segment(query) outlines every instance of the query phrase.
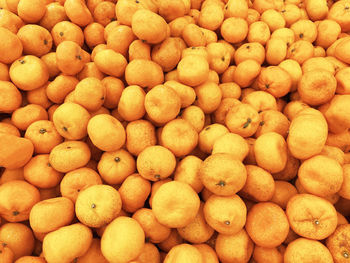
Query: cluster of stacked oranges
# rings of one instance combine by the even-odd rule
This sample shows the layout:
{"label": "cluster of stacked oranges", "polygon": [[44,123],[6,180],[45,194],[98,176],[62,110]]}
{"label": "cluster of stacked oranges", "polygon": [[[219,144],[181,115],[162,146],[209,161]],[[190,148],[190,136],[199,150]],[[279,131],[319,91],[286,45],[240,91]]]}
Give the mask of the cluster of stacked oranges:
{"label": "cluster of stacked oranges", "polygon": [[38,0],[0,0],[0,263],[238,263],[341,263],[350,262],[350,54],[350,0]]}

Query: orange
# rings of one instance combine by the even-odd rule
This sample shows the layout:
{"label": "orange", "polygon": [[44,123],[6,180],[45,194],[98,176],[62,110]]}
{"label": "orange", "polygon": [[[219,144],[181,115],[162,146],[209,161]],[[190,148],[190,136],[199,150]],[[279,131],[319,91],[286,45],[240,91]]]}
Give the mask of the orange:
{"label": "orange", "polygon": [[201,253],[200,253],[198,249],[193,246],[189,244],[182,244],[180,245],[174,246],[168,253],[164,260],[164,263],[186,262],[201,263],[203,262]]}
{"label": "orange", "polygon": [[14,169],[19,168],[23,166],[30,160],[32,156],[34,151],[34,147],[31,141],[25,138],[18,137],[15,135],[3,133],[0,133],[0,150],[1,148],[0,154],[1,158],[0,159],[0,166],[10,169]]}
{"label": "orange", "polygon": [[140,224],[143,229],[145,233],[145,237],[149,239],[150,242],[155,243],[160,243],[164,241],[170,236],[171,230],[171,229],[159,223],[151,209],[145,208],[141,208],[135,212],[132,217],[134,219]]}
{"label": "orange", "polygon": [[130,122],[131,121],[137,120],[142,118],[145,114],[146,113],[145,106],[144,101],[145,103],[145,96],[146,94],[144,90],[139,86],[135,85],[131,85],[131,86],[126,87],[122,92],[118,105],[118,112],[123,119]]}
{"label": "orange", "polygon": [[[90,119],[87,126],[87,130],[89,137],[94,145],[100,149],[104,151],[115,151],[119,149],[124,145],[126,137],[125,130],[121,123],[116,119],[114,117],[107,114],[100,114],[95,116]],[[99,128],[103,126],[105,128],[102,130]],[[110,138],[107,141],[106,138]]]}
{"label": "orange", "polygon": [[152,181],[156,181],[170,176],[173,172],[175,168],[176,162],[174,154],[166,148],[162,146],[157,145],[153,146],[146,147],[138,156],[137,161],[137,169],[142,177]]}
{"label": "orange", "polygon": [[265,22],[261,21],[257,21],[252,23],[249,25],[249,31],[247,37],[248,41],[252,43],[253,42],[255,42],[265,45],[269,39],[271,34],[270,31],[269,27]]}
{"label": "orange", "polygon": [[69,102],[65,102],[58,107],[55,111],[53,115],[53,122],[57,130],[60,135],[67,139],[74,140],[81,139],[87,135],[87,126],[90,118],[90,114],[85,108],[78,104]]}
{"label": "orange", "polygon": [[2,96],[0,100],[0,110],[3,112],[8,113],[12,112],[21,106],[22,100],[22,96],[21,94],[15,85],[10,82],[1,80],[0,83],[0,89]]}
{"label": "orange", "polygon": [[[181,1],[170,1],[162,0],[164,1],[159,1],[159,14],[168,22],[169,22],[177,18],[177,17],[181,17],[185,15],[186,11],[188,11],[184,1],[180,0]],[[189,5],[188,8],[189,10]]]}
{"label": "orange", "polygon": [[294,263],[302,261],[308,261],[312,262],[313,261],[323,263],[329,262],[333,262],[332,256],[329,250],[321,243],[317,241],[304,238],[298,238],[292,242],[288,245],[284,254],[284,263]]}
{"label": "orange", "polygon": [[78,73],[82,70],[84,65],[83,56],[84,56],[83,51],[77,43],[70,40],[65,40],[58,44],[58,45],[56,49],[56,53],[57,65],[61,72],[68,75],[74,75]]}
{"label": "orange", "polygon": [[49,161],[49,154],[39,154],[34,157],[24,166],[23,171],[24,179],[36,187],[47,189],[45,188],[51,188],[57,186],[63,178],[63,174],[53,169]]}
{"label": "orange", "polygon": [[246,198],[250,200],[262,202],[271,200],[275,192],[275,183],[273,178],[271,174],[258,166],[252,165],[246,165],[247,175],[247,179],[245,184],[240,193],[241,196]]}
{"label": "orange", "polygon": [[338,45],[336,45],[334,53],[335,57],[339,59],[340,60],[345,63],[349,63],[350,61],[349,55],[347,54],[347,50],[350,43],[349,41],[349,37],[345,38],[343,39],[345,40],[340,41]]}
{"label": "orange", "polygon": [[316,40],[316,44],[323,47],[324,48],[328,48],[331,44],[335,42],[341,31],[341,27],[340,26],[336,21],[332,20],[325,19],[318,24],[317,27],[318,32]]}
{"label": "orange", "polygon": [[98,163],[98,171],[101,176],[103,180],[110,184],[118,184],[124,181],[124,179],[135,172],[135,168],[136,164],[134,159],[130,153],[123,149],[111,152],[104,152],[101,157]]}
{"label": "orange", "polygon": [[166,38],[161,44],[157,44],[152,50],[151,56],[153,61],[159,64],[162,68],[164,72],[168,72],[174,69],[181,58],[181,52],[182,50],[180,42],[180,38]]}
{"label": "orange", "polygon": [[24,54],[34,55],[38,57],[40,57],[46,54],[51,50],[52,44],[52,38],[50,32],[46,29],[40,26],[36,25],[26,25],[22,27],[21,27],[17,34],[17,35],[21,41],[23,46],[23,50]]}
{"label": "orange", "polygon": [[348,164],[344,164],[342,168],[343,168],[343,182],[339,191],[338,194],[344,198],[348,198],[349,197],[348,193],[349,185],[349,171],[350,165]]}
{"label": "orange", "polygon": [[64,0],[64,5],[65,11],[69,19],[74,23],[80,26],[81,27],[83,27],[87,25],[91,22],[92,22],[92,16],[84,1],[78,0],[66,0],[65,2]]}
{"label": "orange", "polygon": [[194,220],[184,227],[178,228],[177,229],[177,230],[181,237],[190,242],[195,244],[202,243],[208,241],[213,234],[214,230],[207,222],[204,215],[203,208],[204,204],[202,202],[201,204],[198,213],[194,219]]}
{"label": "orange", "polygon": [[348,245],[347,239],[349,235],[349,224],[345,224],[337,227],[337,228],[331,236],[326,239],[326,245],[332,255],[335,262],[342,262],[346,261],[349,256]]}
{"label": "orange", "polygon": [[100,80],[95,77],[87,77],[83,79],[76,85],[74,92],[74,102],[81,105],[82,106],[89,111],[96,111],[100,109],[104,102],[105,96],[106,95],[105,88]]}
{"label": "orange", "polygon": [[115,27],[106,32],[108,33],[106,40],[107,42],[107,48],[111,49],[123,55],[124,56],[126,56],[128,52],[129,46],[135,39],[135,34],[134,36],[132,29],[131,31],[131,27],[123,25],[118,25]]}
{"label": "orange", "polygon": [[144,247],[141,253],[138,257],[136,262],[145,263],[149,262],[150,263],[159,263],[161,259],[160,253],[158,249],[154,244],[150,243],[145,243]]}
{"label": "orange", "polygon": [[119,192],[112,187],[108,185],[94,185],[87,188],[80,192],[75,203],[75,211],[76,215],[80,222],[87,226],[92,227],[100,227],[112,221],[119,214],[122,205],[120,196]]}
{"label": "orange", "polygon": [[131,61],[135,59],[140,59],[151,60],[151,50],[150,45],[144,42],[141,42],[143,41],[138,39],[136,40],[135,40],[129,45],[128,50],[129,61]]}
{"label": "orange", "polygon": [[[247,22],[243,18],[237,17],[230,17],[225,19],[221,25],[220,31],[222,36],[227,42],[234,43],[238,43],[244,40],[248,34],[248,26]],[[235,30],[231,29],[235,28]]]}
{"label": "orange", "polygon": [[132,174],[125,179],[118,190],[120,194],[123,205],[122,206],[123,210],[127,212],[134,212],[140,208],[142,208],[151,191],[151,183],[147,180],[142,177],[138,174]]}
{"label": "orange", "polygon": [[287,94],[290,90],[291,88],[292,80],[288,72],[286,72],[283,68],[276,66],[269,66],[269,67],[262,69],[258,79],[258,86],[260,90],[266,91],[273,95],[274,97],[279,98],[277,97],[282,97]]}
{"label": "orange", "polygon": [[[348,95],[335,95],[331,101],[323,106],[319,108],[325,116],[328,123],[329,129],[332,132],[336,133],[340,133],[346,130],[346,129],[349,125],[349,121],[347,117],[346,118],[348,109],[345,105],[346,105],[350,98],[350,96]],[[339,107],[341,107],[344,109],[341,111],[339,111]]]}
{"label": "orange", "polygon": [[269,132],[259,136],[255,142],[254,147],[254,152],[256,161],[259,166],[263,168],[272,173],[276,173],[282,171],[286,165],[287,161],[287,146],[286,142],[283,137],[279,134],[275,132]]}
{"label": "orange", "polygon": [[13,259],[16,260],[23,256],[27,256],[31,255],[34,249],[34,238],[32,230],[27,226],[23,224],[19,223],[4,223],[0,228],[0,239],[2,244],[6,244],[7,247],[12,250],[13,254]]}
{"label": "orange", "polygon": [[[91,244],[92,240],[92,231],[86,226],[80,223],[76,223],[71,225],[62,227],[46,235],[43,241],[43,255],[48,262],[71,262],[76,258],[84,255],[88,250]],[[65,250],[64,254],[60,253]]]}
{"label": "orange", "polygon": [[8,247],[6,243],[2,243],[0,246],[1,255],[0,256],[0,260],[4,263],[10,263],[14,261],[14,254],[10,248]]}
{"label": "orange", "polygon": [[7,65],[3,63],[0,62],[0,80],[3,81],[9,81],[10,79],[9,73],[9,69]]}
{"label": "orange", "polygon": [[257,262],[266,263],[264,262],[278,263],[283,262],[283,257],[282,253],[279,252],[278,248],[266,248],[258,246],[255,246],[254,249],[253,255],[253,259]]}
{"label": "orange", "polygon": [[177,81],[170,80],[165,82],[164,85],[169,87],[173,89],[179,96],[181,100],[181,108],[186,108],[190,106],[194,102],[196,98],[196,94],[195,90],[191,87],[186,85],[184,85]]}
{"label": "orange", "polygon": [[249,150],[249,147],[247,143],[242,136],[239,135],[234,133],[227,133],[216,139],[213,145],[213,147],[212,154],[219,153],[228,153],[235,156],[238,160],[243,161],[247,155]]}
{"label": "orange", "polygon": [[73,202],[69,199],[65,197],[58,197],[56,198],[52,198],[36,203],[33,207],[30,212],[29,221],[31,227],[34,232],[39,233],[47,233],[58,229],[71,223],[74,217],[74,206]]}
{"label": "orange", "polygon": [[187,183],[198,193],[202,191],[203,187],[203,185],[200,179],[198,172],[202,163],[201,159],[193,155],[188,155],[179,161],[176,167],[176,169],[174,173],[174,179],[175,181],[179,181]]}
{"label": "orange", "polygon": [[90,160],[91,154],[90,150],[86,143],[79,141],[66,141],[54,147],[50,153],[49,159],[50,163],[54,169],[60,172],[66,173],[75,169],[85,166],[88,162]]}
{"label": "orange", "polygon": [[40,20],[44,15],[46,11],[45,5],[44,1],[38,0],[31,1],[29,0],[19,0],[17,8],[18,16],[28,23],[36,23],[40,21]]}
{"label": "orange", "polygon": [[239,99],[239,98],[241,95],[241,88],[236,83],[232,82],[227,82],[219,84],[219,86],[222,92],[222,98],[230,98]]}
{"label": "orange", "polygon": [[265,91],[252,91],[243,96],[242,97],[242,102],[245,103],[249,104],[255,108],[259,113],[266,110],[275,110],[277,109],[277,105],[276,98],[272,95]]}
{"label": "orange", "polygon": [[329,157],[335,160],[341,165],[343,165],[345,160],[345,154],[340,148],[332,146],[326,145],[325,146],[322,151],[321,154],[322,155]]}
{"label": "orange", "polygon": [[286,215],[282,208],[275,204],[271,202],[262,202],[254,205],[248,212],[246,225],[246,229],[249,235],[255,244],[262,247],[271,248],[278,246],[283,243],[287,236],[289,231],[289,223]]}
{"label": "orange", "polygon": [[327,139],[328,129],[327,123],[324,117],[320,113],[319,111],[313,110],[308,114],[303,114],[303,112],[307,110],[302,110],[291,122],[289,130],[289,134],[287,140],[288,148],[293,156],[299,159],[306,159],[311,157],[321,152],[324,146]]}
{"label": "orange", "polygon": [[328,18],[329,19],[336,21],[341,27],[343,32],[348,31],[349,27],[349,17],[347,12],[345,11],[344,13],[344,10],[347,10],[348,4],[348,2],[346,1],[342,1],[338,3],[337,3],[334,5],[329,9]]}
{"label": "orange", "polygon": [[266,49],[266,59],[270,65],[277,65],[282,62],[285,58],[287,53],[287,45],[285,45],[285,42],[281,39],[276,38],[272,38],[267,42]]}
{"label": "orange", "polygon": [[298,90],[302,100],[310,105],[314,106],[323,104],[330,100],[334,96],[336,89],[336,80],[332,73],[324,70],[316,70],[314,71],[306,72],[302,77],[299,83]]}
{"label": "orange", "polygon": [[47,97],[53,102],[56,103],[62,103],[67,95],[74,90],[79,81],[78,80],[78,79],[72,76],[64,75],[59,75],[52,81],[47,85],[46,90]]}
{"label": "orange", "polygon": [[302,70],[298,62],[292,59],[286,59],[279,64],[279,67],[283,68],[284,70],[288,72],[292,80],[292,82],[291,91],[295,91],[297,89],[298,83],[301,78],[302,74]]}
{"label": "orange", "polygon": [[250,59],[255,60],[260,64],[264,63],[265,57],[265,51],[263,45],[259,43],[255,42],[251,43],[247,43],[242,45],[235,51],[234,55],[234,59],[237,65],[242,62]]}
{"label": "orange", "polygon": [[275,190],[273,195],[270,201],[275,203],[279,205],[281,208],[286,209],[287,204],[290,198],[291,198],[295,195],[298,194],[298,191],[295,186],[294,187],[291,183],[284,181],[277,180],[274,182],[275,188]]}
{"label": "orange", "polygon": [[221,262],[239,262],[241,263],[248,262],[253,252],[254,244],[249,236],[246,231],[243,229],[237,233],[233,235],[218,234],[215,244],[215,250],[217,255]]}
{"label": "orange", "polygon": [[1,216],[9,222],[18,222],[28,220],[30,211],[34,204],[40,201],[40,195],[38,189],[26,182],[22,180],[13,180],[2,184],[0,187],[0,194],[1,198],[0,207],[0,212]]}
{"label": "orange", "polygon": [[219,263],[219,261],[216,253],[214,249],[210,246],[206,244],[202,243],[203,244],[200,244],[192,245],[197,248],[202,255],[202,259],[204,263]]}
{"label": "orange", "polygon": [[324,70],[328,71],[334,75],[335,71],[333,64],[325,58],[323,57],[313,57],[315,58],[310,58],[303,63],[302,68],[302,69],[304,73],[320,69],[320,70]]}
{"label": "orange", "polygon": [[178,64],[177,69],[177,76],[180,82],[186,85],[193,86],[197,86],[203,83],[208,79],[209,73],[209,63],[204,57],[196,55],[189,55],[187,56],[182,58]]}
{"label": "orange", "polygon": [[[162,242],[158,244],[158,247],[163,251],[168,252],[171,248],[175,246],[183,243],[183,239],[178,233],[176,229],[172,229],[170,234],[168,238]],[[165,258],[166,254],[164,257]]]}
{"label": "orange", "polygon": [[349,68],[347,66],[346,68],[340,69],[335,75],[336,81],[337,79],[337,84],[336,93],[341,94],[349,94],[349,88],[347,80],[347,73],[349,70]]}
{"label": "orange", "polygon": [[77,25],[69,21],[61,21],[56,24],[55,24],[51,30],[51,33],[55,46],[58,46],[61,42],[66,41],[72,41],[79,45],[79,46],[83,46],[84,40],[84,34],[81,28]]}
{"label": "orange", "polygon": [[181,116],[182,118],[186,120],[194,127],[197,132],[199,132],[203,129],[205,122],[205,115],[203,111],[200,107],[193,105],[187,107],[182,111]]}
{"label": "orange", "polygon": [[181,119],[174,119],[176,120],[169,121],[163,128],[161,135],[161,144],[165,147],[169,149],[176,157],[188,155],[198,144],[198,134],[195,129],[190,123],[185,120]]}
{"label": "orange", "polygon": [[211,155],[204,160],[199,171],[199,175],[202,182],[205,187],[213,193],[217,195],[224,196],[229,196],[233,195],[243,188],[247,177],[247,173],[245,168],[241,161],[237,160],[235,156],[227,153],[217,153]]}
{"label": "orange", "polygon": [[257,138],[263,134],[270,132],[275,132],[281,135],[285,138],[287,137],[288,131],[290,125],[290,121],[288,119],[282,112],[274,110],[265,110],[260,113],[261,119],[261,123],[260,121],[259,126],[255,134],[256,139]]}
{"label": "orange", "polygon": [[21,130],[26,130],[30,124],[31,125],[34,121],[35,122],[39,120],[46,120],[48,119],[48,115],[44,108],[43,107],[36,104],[29,104],[25,106],[17,109],[12,113],[11,120],[14,125]]}
{"label": "orange", "polygon": [[94,9],[93,13],[93,17],[95,21],[103,26],[105,26],[110,22],[116,19],[115,10],[115,4],[111,2],[107,1],[103,1],[97,5]]}
{"label": "orange", "polygon": [[196,25],[197,24],[192,24],[190,23],[185,26],[182,32],[182,37],[185,42],[187,45],[188,46],[198,47],[205,46],[207,41],[206,40],[203,29]]}
{"label": "orange", "polygon": [[39,120],[30,124],[27,128],[24,137],[31,140],[34,146],[34,151],[39,154],[44,154],[49,153],[52,149],[63,141],[62,137],[57,131],[52,121],[44,120]]}
{"label": "orange", "polygon": [[[301,184],[305,189],[309,193],[324,197],[337,193],[340,189],[342,185],[343,181],[343,173],[341,165],[335,160],[325,156],[317,155],[303,162],[300,167],[298,173],[298,177]],[[327,176],[323,177],[324,174],[327,174]]]}
{"label": "orange", "polygon": [[68,198],[75,203],[76,200],[79,193],[90,186],[98,184],[102,184],[102,182],[101,178],[98,173],[93,170],[90,168],[83,167],[83,168],[76,169],[67,173],[66,174],[62,180],[60,184],[60,190],[62,197],[66,197]]}
{"label": "orange", "polygon": [[134,59],[128,63],[125,69],[125,79],[128,85],[138,85],[144,88],[147,87],[152,88],[163,83],[164,81],[164,75],[161,66],[154,62],[154,61],[143,58],[137,58],[139,59]]}
{"label": "orange", "polygon": [[28,90],[26,98],[29,104],[36,104],[41,106],[46,109],[47,109],[53,104],[48,98],[46,92],[46,88],[48,84],[47,82],[45,85],[37,89],[29,91]]}
{"label": "orange", "polygon": [[202,109],[204,113],[208,114],[214,112],[219,107],[222,97],[221,90],[217,83],[209,80],[208,81],[196,87],[195,86],[196,99],[194,104]]}
{"label": "orange", "polygon": [[217,124],[225,124],[225,119],[228,112],[232,107],[238,104],[240,104],[240,102],[238,99],[232,98],[223,98],[219,106],[215,111],[213,115],[214,119]]}
{"label": "orange", "polygon": [[118,106],[118,103],[120,99],[120,97],[124,88],[124,84],[120,79],[109,76],[107,77],[106,77],[101,80],[103,85],[104,85],[106,94],[105,93],[105,98],[103,106],[109,109],[112,109]]}
{"label": "orange", "polygon": [[324,199],[310,194],[299,194],[292,197],[289,201],[287,205],[286,212],[291,227],[294,232],[303,237],[312,239],[321,240],[327,237],[333,233],[336,228],[337,224],[337,215],[336,211],[334,207],[331,203]]}
{"label": "orange", "polygon": [[143,230],[139,223],[134,219],[123,216],[120,216],[112,221],[106,228],[102,236],[101,241],[101,250],[103,255],[108,261],[113,262],[128,262],[137,258],[141,253],[145,243],[145,235]]}
{"label": "orange", "polygon": [[312,44],[308,41],[304,40],[298,40],[293,43],[289,45],[286,58],[288,59],[292,59],[296,61],[300,64],[301,64],[313,56],[314,52],[314,48]]}
{"label": "orange", "polygon": [[90,48],[92,48],[100,44],[104,44],[105,43],[104,34],[104,28],[101,24],[97,23],[90,23],[84,30],[84,37],[87,44]]}
{"label": "orange", "polygon": [[183,227],[189,224],[196,216],[198,212],[200,205],[200,201],[198,196],[196,192],[187,184],[182,182],[177,181],[174,181],[162,184],[154,195],[152,203],[152,210],[155,216],[160,223],[164,225],[172,228]]}
{"label": "orange", "polygon": [[240,103],[242,104],[237,104],[232,107],[228,112],[225,119],[225,123],[230,132],[235,133],[244,137],[249,137],[253,135],[257,131],[260,121],[260,117],[257,110],[250,105],[245,103]]}
{"label": "orange", "polygon": [[[10,11],[10,10],[6,4],[7,3],[5,3],[0,12],[1,14],[1,18],[0,22],[1,26],[8,29],[15,34],[17,33],[19,28],[24,24],[21,18],[18,17],[15,13],[15,12]],[[6,2],[6,0],[2,1],[5,2]]]}
{"label": "orange", "polygon": [[9,73],[12,82],[20,89],[28,91],[29,90],[33,90],[42,86],[47,82],[49,78],[49,74],[48,69],[45,63],[39,58],[35,56],[31,55],[26,55],[13,62],[10,67]]}
{"label": "orange", "polygon": [[246,222],[246,215],[247,209],[244,203],[241,198],[237,195],[227,196],[218,196],[214,194],[207,199],[204,205],[203,211],[205,220],[209,226],[219,233],[227,235],[232,235],[237,233],[242,230]]}
{"label": "orange", "polygon": [[91,263],[95,262],[108,263],[108,262],[102,254],[100,244],[100,240],[96,238],[93,238],[90,248],[88,250],[83,256],[79,257],[76,259],[77,263]]}
{"label": "orange", "polygon": [[0,178],[0,184],[2,184],[9,181],[16,180],[24,180],[23,169],[24,168],[21,168],[17,169],[4,169]]}
{"label": "orange", "polygon": [[40,25],[50,31],[51,31],[54,26],[58,23],[62,21],[68,20],[68,17],[67,17],[63,6],[57,2],[53,2],[46,5],[46,11],[44,15],[39,22]]}
{"label": "orange", "polygon": [[0,122],[0,132],[3,133],[14,135],[18,137],[20,137],[20,133],[17,127],[12,124],[3,122]]}
{"label": "orange", "polygon": [[126,147],[128,151],[132,154],[136,156],[146,148],[146,147],[151,146],[156,144],[156,140],[155,129],[153,125],[148,121],[144,120],[137,120],[135,121],[129,122],[125,129],[126,133]]}
{"label": "orange", "polygon": [[166,38],[167,34],[167,26],[166,22],[163,17],[149,10],[145,9],[141,9],[136,11],[132,17],[131,26],[134,33],[138,38],[147,42],[151,44],[156,44],[162,42]]}
{"label": "orange", "polygon": [[284,28],[286,24],[286,22],[282,14],[276,10],[274,9],[268,9],[262,13],[260,19],[268,24],[269,27],[271,32],[281,28]]}

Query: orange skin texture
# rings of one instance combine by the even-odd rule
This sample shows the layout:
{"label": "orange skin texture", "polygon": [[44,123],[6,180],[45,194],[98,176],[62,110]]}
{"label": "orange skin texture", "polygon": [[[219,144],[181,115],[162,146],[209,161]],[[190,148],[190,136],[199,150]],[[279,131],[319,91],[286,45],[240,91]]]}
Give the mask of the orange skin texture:
{"label": "orange skin texture", "polygon": [[289,223],[284,211],[277,205],[273,203],[269,202],[263,202],[255,205],[249,210],[247,217],[246,229],[249,235],[253,239],[254,243],[260,246],[271,248],[275,247],[281,244],[286,238],[288,234],[289,228]]}
{"label": "orange skin texture", "polygon": [[31,141],[27,139],[19,137],[10,134],[0,133],[0,143],[1,147],[0,153],[1,151],[0,165],[6,168],[13,169],[19,168],[25,165],[31,158],[34,151],[34,147]]}
{"label": "orange skin texture", "polygon": [[307,194],[298,194],[291,198],[287,204],[286,213],[292,229],[298,234],[304,237],[319,240],[323,239],[327,237],[334,232],[337,225],[337,216],[336,211],[332,204],[326,200],[322,198],[313,195]]}

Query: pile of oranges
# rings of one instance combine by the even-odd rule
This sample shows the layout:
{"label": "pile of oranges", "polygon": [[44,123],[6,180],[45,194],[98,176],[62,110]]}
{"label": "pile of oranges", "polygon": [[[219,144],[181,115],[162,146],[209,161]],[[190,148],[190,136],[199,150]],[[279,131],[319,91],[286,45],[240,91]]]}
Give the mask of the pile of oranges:
{"label": "pile of oranges", "polygon": [[283,263],[350,263],[350,80],[350,0],[30,0],[0,0],[0,263]]}

